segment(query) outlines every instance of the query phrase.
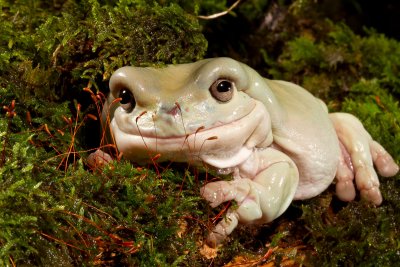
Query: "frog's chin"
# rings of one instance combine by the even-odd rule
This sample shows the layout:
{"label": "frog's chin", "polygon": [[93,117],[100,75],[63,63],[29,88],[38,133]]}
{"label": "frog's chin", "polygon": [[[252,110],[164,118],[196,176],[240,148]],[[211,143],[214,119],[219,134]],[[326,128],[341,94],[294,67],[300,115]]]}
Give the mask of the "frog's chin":
{"label": "frog's chin", "polygon": [[111,123],[112,131],[118,148],[125,158],[141,164],[152,161],[157,158],[158,161],[164,161],[187,162],[195,164],[200,164],[204,162],[217,168],[228,168],[236,166],[248,159],[256,146],[261,148],[269,146],[272,142],[271,122],[268,113],[263,105],[257,101],[253,110],[248,114],[240,119],[234,121],[220,126],[202,130],[185,136],[175,137],[162,137],[162,138],[142,136],[129,134],[120,130],[114,119]]}

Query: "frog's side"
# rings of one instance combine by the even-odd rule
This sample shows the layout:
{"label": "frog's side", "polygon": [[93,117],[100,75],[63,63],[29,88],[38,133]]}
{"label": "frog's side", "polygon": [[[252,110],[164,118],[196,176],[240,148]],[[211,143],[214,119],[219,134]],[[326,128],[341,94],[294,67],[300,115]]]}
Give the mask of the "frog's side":
{"label": "frog's side", "polygon": [[228,58],[216,58],[158,69],[146,68],[124,67],[114,73],[110,81],[111,93],[103,111],[103,119],[110,122],[112,136],[118,148],[126,158],[139,163],[149,162],[154,155],[161,154],[159,159],[211,165],[222,173],[233,173],[234,180],[211,182],[202,187],[202,195],[215,207],[226,201],[235,200],[239,207],[228,211],[226,218],[219,223],[209,237],[209,242],[218,243],[231,233],[238,223],[262,223],[271,221],[283,213],[293,199],[306,199],[317,195],[326,189],[336,176],[337,195],[343,200],[349,201],[355,199],[355,188],[353,179],[362,196],[378,205],[382,202],[377,175],[373,167],[373,162],[382,176],[391,176],[397,173],[398,167],[388,153],[372,139],[357,119],[349,114],[339,113],[328,114],[325,104],[302,88],[291,83],[264,79],[248,66]]}

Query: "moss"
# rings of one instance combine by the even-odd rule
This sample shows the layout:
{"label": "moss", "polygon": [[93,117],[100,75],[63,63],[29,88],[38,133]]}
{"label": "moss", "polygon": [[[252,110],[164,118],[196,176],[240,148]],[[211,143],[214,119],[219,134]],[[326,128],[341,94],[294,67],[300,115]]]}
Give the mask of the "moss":
{"label": "moss", "polygon": [[274,262],[316,265],[388,265],[399,260],[398,232],[400,221],[399,176],[380,179],[384,203],[376,209],[361,201],[345,204],[336,199],[332,188],[312,200],[294,203],[282,217],[270,224],[258,227],[239,227],[212,261],[198,254],[199,244],[219,210],[210,208],[198,195],[204,174],[178,165],[152,165],[141,168],[124,161],[116,161],[102,171],[88,169],[84,159],[92,145],[84,136],[92,130],[93,115],[98,115],[110,75],[116,68],[125,65],[145,66],[189,62],[204,57],[207,47],[206,35],[211,42],[208,55],[231,56],[247,63],[269,77],[289,80],[300,84],[327,101],[332,111],[345,111],[357,115],[374,138],[383,144],[399,162],[400,158],[399,109],[398,105],[399,85],[400,43],[368,29],[363,36],[356,34],[343,23],[334,23],[325,19],[315,1],[244,1],[228,15],[218,20],[200,23],[196,16],[216,13],[227,9],[231,1],[156,1],[122,0],[60,1],[2,0],[0,4],[0,106],[4,107],[0,113],[0,265],[65,266],[90,265],[190,266],[223,265],[240,253],[260,264]]}
{"label": "moss", "polygon": [[[398,88],[397,70],[400,63],[398,59],[399,49],[398,42],[373,32],[368,32],[368,37],[362,37],[354,34],[346,25],[342,24],[335,25],[329,22],[329,28],[327,32],[321,36],[313,36],[306,35],[298,37],[289,42],[280,56],[276,67],[269,71],[270,74],[279,79],[294,79],[301,84],[303,83],[309,90],[317,95],[326,99],[337,97],[342,97],[348,93],[349,88],[361,78],[368,79],[379,79],[381,83],[386,83],[386,88],[397,94]],[[321,93],[321,89],[317,83],[315,85],[305,82],[317,76],[324,77],[320,80],[327,80],[323,84],[330,84]]]}

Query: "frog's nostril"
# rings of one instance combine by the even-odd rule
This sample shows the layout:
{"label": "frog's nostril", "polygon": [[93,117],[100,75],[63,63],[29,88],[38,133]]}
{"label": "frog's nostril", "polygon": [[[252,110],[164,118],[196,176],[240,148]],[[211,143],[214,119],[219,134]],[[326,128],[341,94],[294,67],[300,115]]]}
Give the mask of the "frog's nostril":
{"label": "frog's nostril", "polygon": [[167,114],[174,116],[178,115],[180,112],[180,110],[178,106],[174,106],[174,107],[166,111]]}
{"label": "frog's nostril", "polygon": [[180,114],[182,114],[182,111],[180,106],[178,102],[176,102],[175,101],[174,106],[171,107],[171,105],[162,106],[161,110],[162,110],[164,114],[166,114],[174,116],[174,117]]}

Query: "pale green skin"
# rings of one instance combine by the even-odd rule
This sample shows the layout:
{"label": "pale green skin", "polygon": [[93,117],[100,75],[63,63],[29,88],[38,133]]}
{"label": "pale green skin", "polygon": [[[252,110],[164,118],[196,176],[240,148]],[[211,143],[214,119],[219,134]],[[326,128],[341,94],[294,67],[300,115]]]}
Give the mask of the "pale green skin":
{"label": "pale green skin", "polygon": [[[208,241],[215,245],[231,233],[238,223],[263,223],[271,221],[281,215],[287,208],[293,199],[304,199],[314,197],[326,189],[336,176],[337,195],[344,200],[349,201],[355,198],[354,178],[361,195],[376,204],[382,202],[377,175],[373,167],[374,162],[380,174],[386,176],[394,175],[398,171],[398,167],[387,152],[371,138],[356,118],[348,114],[340,113],[328,114],[325,104],[302,88],[292,83],[265,79],[248,66],[229,58],[214,58],[189,64],[175,65],[159,69],[149,68],[124,67],[114,73],[110,81],[111,93],[103,112],[103,119],[111,123],[111,133],[119,150],[126,158],[139,163],[151,162],[151,158],[160,153],[159,161],[166,160],[202,164],[216,168],[221,174],[233,173],[233,181],[208,182],[201,190],[201,194],[214,208],[225,201],[236,200],[238,208],[229,210],[225,220],[221,221],[209,236]],[[209,87],[220,78],[228,79],[234,83],[233,98],[227,102],[218,101],[210,93]],[[121,89],[129,89],[134,96],[137,106],[132,110],[126,105],[115,104]]]}

